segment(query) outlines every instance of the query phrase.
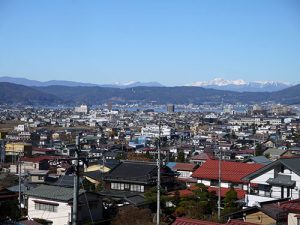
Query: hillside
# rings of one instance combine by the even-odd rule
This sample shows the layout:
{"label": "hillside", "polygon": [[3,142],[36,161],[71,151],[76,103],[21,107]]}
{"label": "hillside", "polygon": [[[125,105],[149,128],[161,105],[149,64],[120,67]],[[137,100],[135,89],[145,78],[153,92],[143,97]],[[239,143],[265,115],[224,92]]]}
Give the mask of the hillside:
{"label": "hillside", "polygon": [[33,105],[52,105],[57,104],[64,103],[61,99],[53,95],[42,92],[33,88],[28,87],[21,85],[4,82],[0,82],[0,104],[12,104]]}
{"label": "hillside", "polygon": [[269,100],[271,95],[268,93],[261,93],[259,94],[251,92],[247,93],[239,93],[231,91],[226,91],[202,88],[200,87],[138,87],[125,89],[96,87],[75,87],[77,88],[58,86],[50,86],[36,89],[58,96],[67,101],[72,101],[77,104],[83,103],[90,104],[101,104],[110,101],[121,103],[130,102],[154,102],[160,104],[165,104],[171,102],[177,104],[187,104],[191,103],[198,104],[208,103],[213,104],[219,104],[223,101],[225,103],[233,103],[237,102],[250,103],[254,103]]}
{"label": "hillside", "polygon": [[95,105],[105,103],[109,101],[116,103],[128,103],[132,102],[147,103],[151,102],[159,104],[173,103],[176,104],[202,104],[206,103],[210,104],[231,103],[259,103],[269,101],[273,101],[277,103],[290,104],[296,104],[300,103],[300,84],[277,92],[239,92],[210,89],[199,87],[138,87],[123,89],[119,88],[97,87],[84,87],[80,86],[76,87],[58,86],[36,87],[28,87],[4,82],[0,82],[0,104],[4,103],[9,104],[38,105],[46,105],[65,104],[72,105],[86,103],[84,104]]}

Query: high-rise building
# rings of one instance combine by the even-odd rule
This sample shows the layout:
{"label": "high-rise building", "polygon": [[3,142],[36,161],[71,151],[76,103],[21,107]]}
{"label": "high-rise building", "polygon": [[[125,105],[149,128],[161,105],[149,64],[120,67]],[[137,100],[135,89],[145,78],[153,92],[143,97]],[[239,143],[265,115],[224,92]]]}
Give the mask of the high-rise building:
{"label": "high-rise building", "polygon": [[169,113],[173,113],[175,110],[175,108],[174,104],[168,104],[167,107],[167,112]]}

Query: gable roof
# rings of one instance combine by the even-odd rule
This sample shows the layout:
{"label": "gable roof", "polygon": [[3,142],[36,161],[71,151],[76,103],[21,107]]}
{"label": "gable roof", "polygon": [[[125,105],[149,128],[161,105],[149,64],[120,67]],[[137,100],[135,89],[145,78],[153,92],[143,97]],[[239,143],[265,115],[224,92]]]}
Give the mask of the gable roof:
{"label": "gable roof", "polygon": [[296,157],[293,157],[289,158],[281,158],[269,164],[250,174],[242,178],[242,180],[249,181],[272,169],[278,165],[282,164],[283,165],[294,172],[295,173],[300,176],[300,158]]}
{"label": "gable roof", "polygon": [[177,171],[179,170],[180,171],[194,171],[194,169],[196,166],[195,164],[187,163],[176,163],[176,164],[173,169]]}
{"label": "gable roof", "polygon": [[[39,198],[44,199],[54,200],[61,201],[65,202],[73,199],[73,188],[68,188],[59,186],[45,185],[41,185],[37,187],[25,192],[25,195]],[[81,194],[85,192],[84,190],[79,190],[79,194]]]}
{"label": "gable roof", "polygon": [[105,180],[112,181],[126,181],[138,183],[147,183],[149,182],[154,171],[156,171],[157,167],[155,163],[144,162],[140,161],[124,161],[114,168],[105,176]]}
{"label": "gable roof", "polygon": [[270,160],[264,156],[254,156],[245,161],[247,162],[251,161],[255,163],[266,165],[270,164],[271,162],[271,160]]}
{"label": "gable roof", "polygon": [[[221,178],[223,181],[227,181],[239,183],[243,183],[242,178],[254,172],[263,167],[263,165],[259,164],[250,164],[238,162],[222,161],[221,164]],[[208,160],[201,166],[192,174],[192,177],[197,178],[208,179],[212,179],[217,180],[219,177],[219,171],[218,173],[219,165],[219,161],[217,160]]]}

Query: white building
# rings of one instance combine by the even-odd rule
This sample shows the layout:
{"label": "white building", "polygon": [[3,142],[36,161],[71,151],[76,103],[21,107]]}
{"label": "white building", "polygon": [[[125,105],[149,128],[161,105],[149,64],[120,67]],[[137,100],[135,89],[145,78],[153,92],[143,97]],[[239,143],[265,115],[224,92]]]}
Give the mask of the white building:
{"label": "white building", "polygon": [[75,112],[77,113],[81,113],[88,114],[89,110],[87,105],[82,105],[78,107],[75,107]]}
{"label": "white building", "polygon": [[251,184],[248,187],[248,193],[245,198],[246,204],[248,206],[253,206],[260,202],[284,198],[296,199],[300,197],[300,158],[280,158],[272,163],[245,177],[243,180],[247,181]]}
{"label": "white building", "polygon": [[[159,126],[157,125],[147,125],[147,126],[142,128],[141,130],[141,134],[142,136],[151,137],[155,137],[155,138],[159,137]],[[172,128],[171,128],[167,126],[161,126],[160,132],[160,136],[165,136],[169,138],[170,138],[172,132]]]}
{"label": "white building", "polygon": [[[73,193],[73,189],[59,186],[41,185],[36,188],[30,190],[25,193],[28,199],[27,203],[28,213],[28,217],[33,219],[35,218],[42,219],[47,221],[52,222],[52,225],[68,225],[71,220]],[[91,220],[98,221],[102,219],[103,211],[102,201],[99,195],[95,193],[86,193],[82,190],[80,190],[78,198],[80,203],[78,207],[78,221],[80,224]]]}

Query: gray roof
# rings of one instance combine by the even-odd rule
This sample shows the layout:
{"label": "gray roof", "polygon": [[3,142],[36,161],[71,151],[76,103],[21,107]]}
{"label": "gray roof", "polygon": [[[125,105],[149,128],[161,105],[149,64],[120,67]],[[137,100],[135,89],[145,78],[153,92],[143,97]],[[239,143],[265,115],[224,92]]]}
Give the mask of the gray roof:
{"label": "gray roof", "polygon": [[[73,188],[69,188],[57,186],[47,185],[41,185],[37,187],[25,192],[26,195],[43,199],[55,200],[62,201],[69,201],[73,199]],[[85,192],[84,190],[80,190],[79,193],[80,194],[84,193]]]}
{"label": "gray roof", "polygon": [[300,158],[296,157],[292,157],[294,158],[281,158],[280,161],[287,167],[300,176]]}
{"label": "gray roof", "polygon": [[274,148],[270,148],[266,150],[263,152],[264,155],[269,154],[272,156],[279,156],[286,152],[286,150],[282,149]]}
{"label": "gray roof", "polygon": [[287,175],[277,174],[279,175],[275,178],[269,178],[266,182],[272,185],[279,186],[288,186],[290,187],[295,185],[296,183],[296,181],[291,180],[291,176]]}
{"label": "gray roof", "polygon": [[294,172],[295,173],[300,176],[300,157],[295,157],[291,158],[281,158],[265,166],[251,174],[241,179],[248,181],[255,178],[268,171],[269,171],[278,165],[282,164],[283,165]]}
{"label": "gray roof", "polygon": [[147,183],[151,182],[152,174],[156,172],[157,168],[156,164],[154,163],[147,162],[133,161],[123,161],[106,175],[105,179],[109,181],[127,181],[136,182]]}
{"label": "gray roof", "polygon": [[128,191],[110,190],[105,190],[100,192],[99,193],[99,194],[105,197],[117,199],[121,199],[131,203],[132,204],[136,206],[140,206],[146,204],[145,198],[143,194],[138,194],[135,192]]}
{"label": "gray roof", "polygon": [[266,165],[270,164],[271,162],[271,160],[270,160],[264,156],[256,156],[252,157],[248,160],[246,161],[253,161],[255,163]]}
{"label": "gray roof", "polygon": [[145,198],[141,195],[134,195],[136,196],[132,196],[125,198],[125,200],[131,203],[136,206],[140,206],[146,204]]}

